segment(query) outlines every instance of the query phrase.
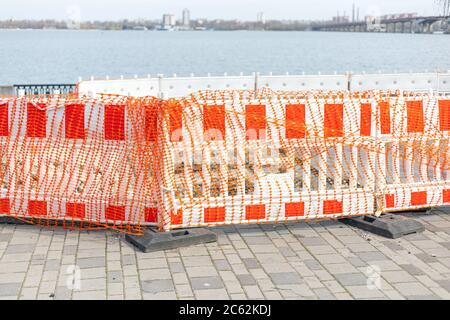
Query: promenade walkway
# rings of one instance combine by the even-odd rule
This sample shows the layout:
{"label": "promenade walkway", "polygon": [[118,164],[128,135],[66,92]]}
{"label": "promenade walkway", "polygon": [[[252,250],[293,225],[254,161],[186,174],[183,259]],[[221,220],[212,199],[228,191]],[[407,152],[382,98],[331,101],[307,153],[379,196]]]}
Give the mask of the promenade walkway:
{"label": "promenade walkway", "polygon": [[[230,227],[213,229],[220,235],[217,243],[162,252],[144,254],[136,251],[124,240],[123,236],[112,232],[72,232],[61,230],[48,230],[30,226],[0,225],[0,299],[282,299],[450,299],[450,214],[442,212],[435,212],[430,215],[421,214],[414,216],[425,225],[426,231],[422,234],[410,235],[398,240],[391,240],[368,234],[337,222],[308,223],[281,225]],[[80,271],[79,287],[72,290],[67,285],[73,274],[71,270]]]}

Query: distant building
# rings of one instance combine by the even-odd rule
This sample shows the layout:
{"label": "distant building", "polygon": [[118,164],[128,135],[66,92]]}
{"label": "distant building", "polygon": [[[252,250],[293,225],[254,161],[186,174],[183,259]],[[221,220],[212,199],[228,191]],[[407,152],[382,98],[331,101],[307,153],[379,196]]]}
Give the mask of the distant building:
{"label": "distant building", "polygon": [[267,23],[266,22],[266,20],[264,12],[259,12],[257,15],[257,22],[263,24]]}
{"label": "distant building", "polygon": [[188,9],[184,9],[182,13],[182,23],[183,27],[190,27],[191,23],[190,11]]}
{"label": "distant building", "polygon": [[342,16],[338,15],[332,18],[332,22],[335,23],[349,23],[350,21],[350,17],[349,17],[344,14],[344,16]]}
{"label": "distant building", "polygon": [[367,31],[370,32],[386,32],[386,26],[381,24],[381,19],[380,17],[370,16],[366,16],[365,19],[367,27]]}
{"label": "distant building", "polygon": [[352,8],[352,22],[355,22],[356,20],[356,8],[355,3],[353,3]]}
{"label": "distant building", "polygon": [[177,24],[176,23],[175,15],[171,14],[164,14],[163,17],[162,26],[166,28],[169,27],[173,27]]}

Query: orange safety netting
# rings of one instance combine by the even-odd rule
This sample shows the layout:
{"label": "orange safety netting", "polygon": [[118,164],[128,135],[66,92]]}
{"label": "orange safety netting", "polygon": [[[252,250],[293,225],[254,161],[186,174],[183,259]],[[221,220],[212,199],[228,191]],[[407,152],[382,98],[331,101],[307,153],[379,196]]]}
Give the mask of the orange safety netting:
{"label": "orange safety netting", "polygon": [[392,92],[276,92],[266,89],[259,91],[219,91],[201,92],[179,99],[138,98],[103,96],[99,98],[52,96],[0,100],[1,181],[0,214],[27,219],[41,225],[63,224],[66,228],[112,228],[131,233],[140,232],[143,225],[157,225],[163,230],[186,227],[328,219],[432,207],[450,204],[449,132],[450,128],[450,96],[435,94]]}

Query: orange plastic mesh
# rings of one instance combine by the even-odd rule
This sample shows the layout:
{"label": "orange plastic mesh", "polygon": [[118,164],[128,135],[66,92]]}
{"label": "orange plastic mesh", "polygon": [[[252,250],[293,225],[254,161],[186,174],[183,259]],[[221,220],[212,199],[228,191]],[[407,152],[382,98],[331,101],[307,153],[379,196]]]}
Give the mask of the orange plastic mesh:
{"label": "orange plastic mesh", "polygon": [[141,233],[142,226],[153,225],[167,231],[175,228],[220,225],[320,220],[438,206],[450,203],[449,135],[450,125],[450,97],[444,95],[396,92],[276,92],[266,89],[259,91],[217,91],[201,92],[179,99],[138,98],[107,96],[97,98],[62,96],[7,98],[0,100],[0,124],[1,180],[0,213],[43,226],[60,224],[69,229],[87,229],[110,228],[129,233]]}

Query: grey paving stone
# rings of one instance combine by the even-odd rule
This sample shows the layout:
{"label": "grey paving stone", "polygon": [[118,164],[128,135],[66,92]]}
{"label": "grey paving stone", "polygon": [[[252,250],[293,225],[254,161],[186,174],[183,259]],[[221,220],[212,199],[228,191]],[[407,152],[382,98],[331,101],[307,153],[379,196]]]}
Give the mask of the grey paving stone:
{"label": "grey paving stone", "polygon": [[336,250],[330,245],[326,245],[320,246],[322,245],[317,245],[315,246],[309,246],[307,247],[309,252],[314,255],[335,254],[336,252]]}
{"label": "grey paving stone", "polygon": [[76,254],[76,253],[78,249],[79,248],[75,245],[70,245],[68,246],[64,246],[63,250],[63,254],[66,255],[72,255]]}
{"label": "grey paving stone", "polygon": [[351,295],[356,299],[368,299],[385,298],[385,295],[379,290],[374,289],[370,289],[367,285],[362,285],[364,286],[350,286],[346,287],[346,288]]}
{"label": "grey paving stone", "polygon": [[414,276],[424,275],[425,273],[419,268],[411,264],[404,264],[399,266],[405,271]]}
{"label": "grey paving stone", "polygon": [[339,221],[329,220],[325,220],[323,221],[319,221],[319,223],[318,224],[324,227],[328,227],[326,228],[332,227],[336,227],[340,228],[341,226]]}
{"label": "grey paving stone", "polygon": [[239,281],[242,286],[252,286],[257,284],[257,283],[253,276],[249,274],[245,274],[243,275],[236,275]]}
{"label": "grey paving stone", "polygon": [[413,296],[419,296],[430,295],[433,293],[429,290],[426,287],[420,283],[412,282],[408,283],[401,283],[393,284],[394,287],[403,295],[408,297]]}
{"label": "grey paving stone", "polygon": [[288,299],[305,299],[305,298],[309,299],[313,298],[315,299],[317,298],[313,291],[305,284],[293,284],[289,285],[281,285],[277,286],[277,288],[284,297]]}
{"label": "grey paving stone", "polygon": [[150,281],[143,281],[141,284],[143,292],[155,294],[155,293],[166,292],[174,291],[175,290],[174,285],[172,280],[152,280]]}
{"label": "grey paving stone", "polygon": [[269,275],[275,285],[285,285],[300,284],[304,283],[304,282],[300,276],[296,273],[291,272],[287,272],[285,273],[270,273]]}
{"label": "grey paving stone", "polygon": [[213,276],[218,275],[217,269],[213,266],[203,266],[201,267],[187,267],[185,273],[186,271],[188,275],[193,278],[196,277]]}
{"label": "grey paving stone", "polygon": [[368,264],[369,263],[365,262],[364,261],[357,257],[350,257],[346,259],[348,260],[347,261],[351,263],[354,267],[358,268],[362,267],[366,267]]}
{"label": "grey paving stone", "polygon": [[90,279],[84,279],[82,276],[81,285],[81,289],[84,291],[102,291],[106,290],[106,279],[104,278]]}
{"label": "grey paving stone", "polygon": [[336,300],[336,298],[328,289],[324,288],[319,288],[317,289],[313,289],[313,292],[317,295],[320,300]]}
{"label": "grey paving stone", "polygon": [[319,270],[323,270],[323,268],[322,266],[318,261],[314,260],[305,260],[304,262],[307,267],[311,270],[315,271]]}
{"label": "grey paving stone", "polygon": [[0,234],[0,242],[9,242],[12,237],[12,234]]}
{"label": "grey paving stone", "polygon": [[54,298],[54,300],[67,300],[71,299],[72,295],[72,290],[70,290],[66,287],[64,286],[60,286],[62,287],[58,287],[55,289],[55,293],[53,294]]}
{"label": "grey paving stone", "polygon": [[122,271],[109,271],[107,274],[107,281],[110,283],[118,283],[123,282],[123,280]]}
{"label": "grey paving stone", "polygon": [[44,261],[46,260],[46,256],[44,255],[41,254],[37,255],[33,255],[32,257],[32,261]]}
{"label": "grey paving stone", "polygon": [[307,237],[303,238],[299,238],[300,241],[303,245],[308,246],[314,246],[327,245],[328,243],[323,239],[319,237]]}
{"label": "grey paving stone", "polygon": [[404,235],[406,236],[402,237],[404,239],[402,240],[415,241],[430,240],[429,238],[422,233],[412,233],[414,234]]}
{"label": "grey paving stone", "polygon": [[438,259],[436,257],[432,257],[432,256],[426,253],[419,253],[414,255],[422,261],[426,263],[431,263],[438,262]]}
{"label": "grey paving stone", "polygon": [[436,282],[443,288],[448,292],[450,293],[450,279],[446,279],[448,280],[437,280]]}
{"label": "grey paving stone", "polygon": [[344,286],[354,286],[367,285],[367,276],[364,275],[360,273],[352,273],[348,274],[336,274],[335,276],[338,281]]}
{"label": "grey paving stone", "polygon": [[250,245],[250,249],[253,253],[257,254],[258,253],[275,253],[279,254],[279,252],[277,248],[272,244],[266,244],[264,245]]}
{"label": "grey paving stone", "polygon": [[199,290],[195,291],[195,295],[196,299],[201,301],[204,300],[229,300],[230,298],[225,289],[213,289],[209,290]]}
{"label": "grey paving stone", "polygon": [[169,267],[172,273],[184,273],[185,271],[185,269],[182,263],[176,262],[169,262]]}
{"label": "grey paving stone", "polygon": [[281,254],[286,257],[295,257],[296,255],[296,254],[291,248],[287,247],[279,247],[278,249]]}
{"label": "grey paving stone", "polygon": [[47,260],[45,264],[45,271],[58,271],[61,267],[61,261],[59,260],[54,259],[52,260]]}
{"label": "grey paving stone", "polygon": [[381,272],[381,276],[388,281],[388,283],[392,284],[393,283],[408,282],[412,282],[417,281],[417,279],[407,272],[403,270],[399,270],[401,271],[385,271]]}
{"label": "grey paving stone", "polygon": [[94,257],[92,258],[83,258],[77,259],[76,264],[81,268],[88,268],[105,267],[105,258],[103,257]]}
{"label": "grey paving stone", "polygon": [[392,241],[394,240],[391,240],[387,241],[382,241],[381,243],[390,249],[394,251],[397,251],[404,250],[404,249],[401,245],[396,242]]}
{"label": "grey paving stone", "polygon": [[242,260],[247,269],[260,269],[261,267],[261,266],[257,259],[251,258],[243,258]]}
{"label": "grey paving stone", "polygon": [[227,271],[232,270],[231,266],[227,260],[221,259],[219,260],[214,260],[214,263],[217,269],[217,270],[222,271]]}
{"label": "grey paving stone", "polygon": [[260,236],[264,235],[264,233],[259,227],[249,226],[236,226],[236,230],[243,236]]}
{"label": "grey paving stone", "polygon": [[436,226],[429,223],[423,223],[424,226],[427,231],[433,232],[437,232],[442,231],[446,232],[450,234],[450,230],[446,230],[445,228],[440,228]]}
{"label": "grey paving stone", "polygon": [[331,274],[335,275],[340,274],[352,273],[356,273],[359,271],[353,265],[347,262],[348,263],[340,263],[330,264],[326,264],[325,267]]}
{"label": "grey paving stone", "polygon": [[435,257],[439,259],[446,258],[450,258],[450,250],[446,248],[441,246],[442,247],[435,248],[431,248],[424,250],[433,257]]}
{"label": "grey paving stone", "polygon": [[256,254],[255,255],[261,265],[266,264],[286,264],[286,258],[281,255],[282,254],[276,253],[269,253],[259,254],[260,253]]}
{"label": "grey paving stone", "polygon": [[220,289],[224,288],[224,285],[220,277],[198,277],[194,278],[191,278],[191,283],[193,291],[194,290],[203,290]]}
{"label": "grey paving stone", "polygon": [[416,296],[410,296],[409,295],[408,300],[441,300],[443,299],[439,297],[434,295],[420,295]]}
{"label": "grey paving stone", "polygon": [[136,260],[136,256],[134,255],[123,255],[122,258],[122,263],[124,266],[131,265],[135,265],[137,264]]}
{"label": "grey paving stone", "polygon": [[5,254],[9,254],[26,253],[30,253],[34,252],[35,248],[35,245],[33,244],[19,244],[15,245],[8,245],[7,250],[6,248]]}
{"label": "grey paving stone", "polygon": [[388,259],[383,253],[379,252],[362,252],[357,254],[360,259],[367,262],[379,261]]}
{"label": "grey paving stone", "polygon": [[21,287],[21,283],[9,283],[7,284],[0,284],[0,297],[3,296],[3,297],[8,296],[18,296]]}
{"label": "grey paving stone", "polygon": [[270,238],[269,238],[265,236],[261,237],[257,236],[252,236],[250,237],[244,237],[244,241],[249,245],[260,245],[273,244]]}
{"label": "grey paving stone", "polygon": [[79,292],[77,291],[73,293],[73,299],[76,300],[105,300],[106,298],[106,292],[101,290],[97,290],[99,291],[81,291]]}
{"label": "grey paving stone", "polygon": [[326,264],[342,263],[346,263],[346,259],[339,254],[335,253],[333,254],[316,254],[315,257],[319,262],[325,265]]}

